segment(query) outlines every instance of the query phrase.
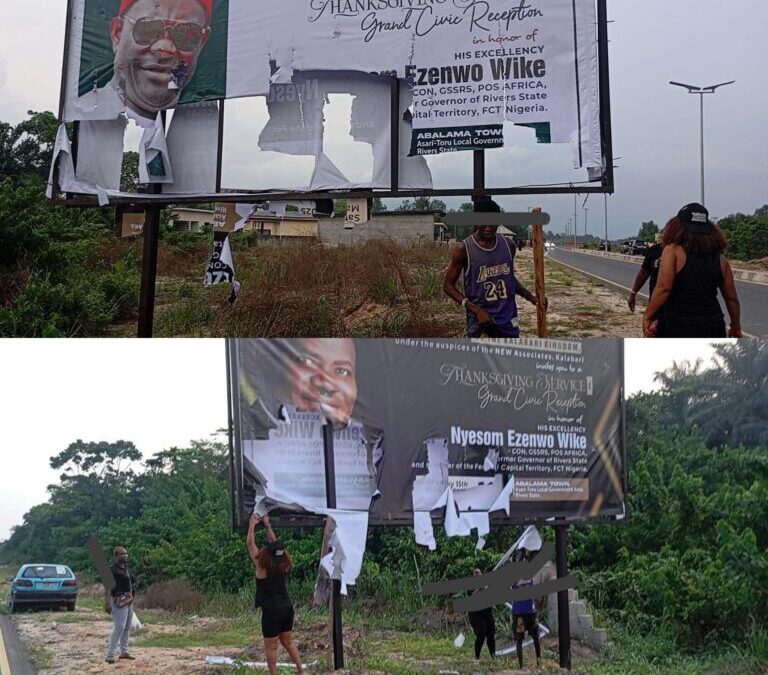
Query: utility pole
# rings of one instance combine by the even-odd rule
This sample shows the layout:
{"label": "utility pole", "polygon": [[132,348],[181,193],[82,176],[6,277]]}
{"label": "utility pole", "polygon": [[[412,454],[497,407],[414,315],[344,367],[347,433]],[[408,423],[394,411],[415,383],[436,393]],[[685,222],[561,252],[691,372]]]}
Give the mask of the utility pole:
{"label": "utility pole", "polygon": [[669,84],[687,89],[689,94],[698,94],[700,97],[700,170],[701,192],[701,205],[705,206],[705,187],[704,154],[704,113],[703,98],[704,94],[714,94],[717,88],[734,83],[736,81],[729,81],[714,85],[703,87],[672,81]]}

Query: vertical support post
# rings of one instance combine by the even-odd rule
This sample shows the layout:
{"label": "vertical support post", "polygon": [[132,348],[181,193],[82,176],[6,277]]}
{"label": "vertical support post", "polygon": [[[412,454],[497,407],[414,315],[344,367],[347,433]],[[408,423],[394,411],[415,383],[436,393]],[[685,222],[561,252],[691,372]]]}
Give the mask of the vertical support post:
{"label": "vertical support post", "polygon": [[606,254],[609,250],[608,235],[608,214],[607,193],[604,193],[604,225],[605,229],[604,236],[604,247]]}
{"label": "vertical support post", "polygon": [[[485,159],[484,150],[473,150],[473,186],[474,190],[485,190]],[[472,200],[475,204],[478,200],[478,196],[476,194]]]}
{"label": "vertical support post", "polygon": [[[142,267],[139,309],[138,336],[151,338],[153,333],[153,324],[157,269],[157,264],[161,210],[161,204],[152,203],[145,208],[145,219],[143,231],[143,244]],[[151,194],[162,194],[162,184],[153,184],[148,187]],[[162,122],[165,129],[166,117],[166,111],[162,111]]]}
{"label": "vertical support post", "polygon": [[223,152],[224,124],[225,99],[218,100],[218,130],[217,153],[216,180],[215,191],[220,194],[221,191],[222,170]]}
{"label": "vertical support post", "polygon": [[236,512],[241,501],[238,494],[236,500],[235,459],[234,443],[233,436],[234,436],[232,378],[232,367],[230,351],[235,348],[234,339],[230,338],[225,341],[225,354],[226,360],[227,382],[228,424],[229,482],[229,487],[231,526],[233,532],[237,532],[240,520]]}
{"label": "vertical support post", "polygon": [[145,219],[143,231],[143,243],[142,266],[139,310],[138,337],[144,337],[151,338],[153,333],[153,320],[157,270],[157,260],[161,209],[160,205],[151,204],[145,208]]}
{"label": "vertical support post", "polygon": [[602,184],[610,193],[614,192],[614,176],[612,135],[610,96],[608,38],[607,0],[597,0],[598,53],[598,66],[599,88],[601,130],[602,134],[603,178]]}
{"label": "vertical support post", "polygon": [[[342,669],[344,665],[342,625],[341,596],[341,580],[331,579],[331,593],[329,606],[333,655],[333,664],[334,670]],[[333,427],[327,420],[323,427],[323,437],[325,468],[325,481],[328,509],[336,509],[336,503],[335,459],[334,452]]]}
{"label": "vertical support post", "polygon": [[[538,337],[542,338],[547,336],[546,313],[543,304],[546,297],[545,288],[543,227],[541,223],[535,223],[533,226],[533,248],[535,271],[535,293],[539,303],[537,306],[537,329]],[[532,213],[541,213],[541,207],[536,207],[531,210]]]}
{"label": "vertical support post", "polygon": [[701,203],[703,207],[705,204],[705,189],[704,166],[704,115],[703,96],[703,92],[699,92],[700,100],[700,144],[701,166],[700,170],[701,174]]}
{"label": "vertical support post", "polygon": [[574,218],[573,229],[574,249],[578,248],[577,247],[577,236],[578,232],[577,219],[577,208],[578,195],[574,193]]}
{"label": "vertical support post", "polygon": [[390,100],[391,105],[390,118],[390,189],[396,192],[399,188],[399,170],[400,148],[400,88],[397,70],[390,74],[390,87],[391,87]]}
{"label": "vertical support post", "polygon": [[[568,670],[571,670],[571,645],[568,588],[557,593],[558,614],[559,666]],[[557,578],[567,577],[567,525],[558,523],[555,527],[556,563]]]}
{"label": "vertical support post", "polygon": [[[66,96],[66,92],[68,85],[67,73],[68,69],[68,60],[70,44],[70,27],[72,22],[73,8],[73,4],[72,0],[67,0],[65,35],[64,41],[60,90],[60,96],[58,112],[58,120],[59,124],[64,123],[64,112]],[[58,201],[59,179],[59,174],[58,161],[54,165],[52,197],[54,207]]]}

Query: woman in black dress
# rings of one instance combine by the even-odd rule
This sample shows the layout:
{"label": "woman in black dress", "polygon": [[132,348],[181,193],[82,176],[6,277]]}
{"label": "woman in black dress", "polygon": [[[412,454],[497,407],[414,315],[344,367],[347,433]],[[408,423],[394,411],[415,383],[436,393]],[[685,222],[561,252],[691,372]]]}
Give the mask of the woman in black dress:
{"label": "woman in black dress", "polygon": [[[474,648],[475,658],[479,660],[481,652],[484,642],[487,642],[488,649],[491,657],[495,658],[495,624],[492,606],[481,610],[468,612],[468,618],[475,635],[475,639]],[[480,576],[482,571],[476,568],[473,572],[473,576]]]}
{"label": "woman in black dress", "polygon": [[[293,605],[286,586],[286,576],[292,564],[291,557],[283,545],[278,541],[266,515],[261,519],[256,514],[252,514],[250,519],[247,540],[248,551],[256,569],[256,606],[262,608],[262,631],[264,639],[267,663],[270,675],[277,675],[277,655],[278,643],[283,646],[296,666],[298,675],[305,675],[298,649],[292,638],[294,615]],[[260,549],[255,542],[255,527],[260,521],[264,522],[268,544]]]}
{"label": "woman in black dress", "polygon": [[685,206],[666,225],[662,233],[663,248],[658,279],[643,318],[643,332],[646,337],[655,337],[658,320],[663,320],[663,337],[698,337],[711,338],[726,337],[725,321],[718,300],[718,290],[722,295],[731,321],[727,336],[736,338],[742,336],[740,321],[740,305],[730,264],[722,253],[727,245],[722,231],[710,221],[708,211],[700,204],[693,203]]}

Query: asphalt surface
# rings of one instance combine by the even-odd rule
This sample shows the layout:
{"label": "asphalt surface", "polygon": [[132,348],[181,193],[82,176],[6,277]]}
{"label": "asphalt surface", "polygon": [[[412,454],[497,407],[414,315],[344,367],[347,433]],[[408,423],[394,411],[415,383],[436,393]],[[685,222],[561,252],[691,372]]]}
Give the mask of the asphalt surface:
{"label": "asphalt surface", "polygon": [[0,614],[0,675],[34,675],[38,672],[19,637],[14,624],[8,616]]}
{"label": "asphalt surface", "polygon": [[[631,290],[633,282],[640,267],[635,263],[576,252],[557,247],[548,251],[547,255],[550,259],[561,262],[588,274],[606,281],[622,290],[628,295]],[[768,285],[736,280],[736,286],[741,305],[741,321],[743,331],[753,336],[768,336]],[[638,298],[646,304],[648,299],[647,282]],[[727,323],[728,315],[721,297],[718,297]],[[643,259],[638,255],[638,262]]]}

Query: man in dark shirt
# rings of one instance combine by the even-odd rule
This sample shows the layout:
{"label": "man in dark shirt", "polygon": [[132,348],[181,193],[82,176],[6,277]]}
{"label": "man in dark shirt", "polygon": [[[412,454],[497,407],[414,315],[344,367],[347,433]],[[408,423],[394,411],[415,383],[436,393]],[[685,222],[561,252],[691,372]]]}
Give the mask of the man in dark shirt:
{"label": "man in dark shirt", "polygon": [[105,587],[105,600],[104,611],[112,615],[113,621],[113,629],[110,637],[106,661],[110,663],[115,663],[115,653],[119,642],[120,652],[118,659],[135,660],[128,652],[128,644],[133,612],[132,606],[136,583],[135,577],[127,567],[128,555],[127,549],[122,546],[116,546],[113,552],[115,561],[111,567],[112,573],[116,582],[114,588],[110,590]]}
{"label": "man in dark shirt", "polygon": [[[656,238],[656,243],[648,249],[640,269],[637,274],[633,284],[631,293],[627,301],[630,311],[634,312],[636,304],[636,295],[648,279],[649,287],[648,297],[650,298],[657,283],[663,247],[660,242],[661,236],[659,233]],[[663,336],[663,329],[661,325],[662,313],[657,315],[659,322],[656,331],[656,336],[659,337]]]}

